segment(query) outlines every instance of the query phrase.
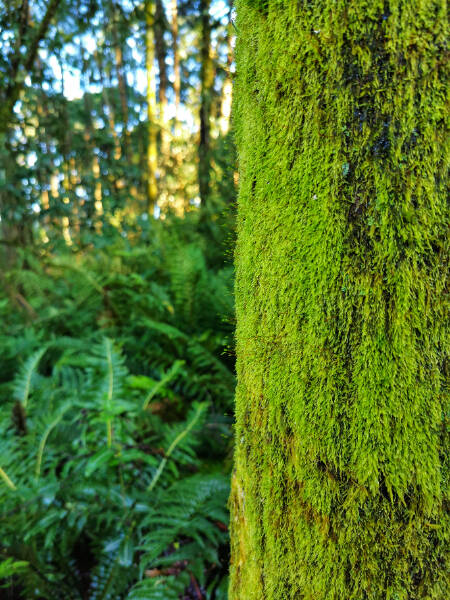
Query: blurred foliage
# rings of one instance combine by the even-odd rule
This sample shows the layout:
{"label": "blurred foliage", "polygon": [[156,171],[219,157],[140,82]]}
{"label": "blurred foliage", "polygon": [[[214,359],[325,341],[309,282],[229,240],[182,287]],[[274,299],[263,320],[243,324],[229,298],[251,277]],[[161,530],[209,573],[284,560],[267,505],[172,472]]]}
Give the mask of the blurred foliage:
{"label": "blurred foliage", "polygon": [[[232,266],[236,158],[230,131],[228,90],[232,80],[231,5],[220,0],[132,2],[125,0],[13,0],[0,9],[0,354],[0,585],[9,599],[226,599],[228,564],[228,496],[234,380]],[[208,191],[199,198],[199,162],[208,176]],[[208,88],[201,78],[205,56],[214,75]],[[148,178],[157,181],[157,203],[148,202]],[[151,120],[145,106],[156,98]],[[156,164],[149,164],[149,149],[156,154]]]}
{"label": "blurred foliage", "polygon": [[205,598],[226,598],[227,536],[228,457],[231,441],[230,412],[234,383],[231,337],[233,323],[232,268],[213,253],[207,253],[207,238],[198,232],[200,214],[187,218],[155,223],[133,241],[112,230],[97,248],[95,235],[85,249],[21,249],[15,265],[2,275],[0,341],[2,356],[0,379],[0,446],[1,558],[2,578],[24,598],[177,598],[184,590],[199,589]]}

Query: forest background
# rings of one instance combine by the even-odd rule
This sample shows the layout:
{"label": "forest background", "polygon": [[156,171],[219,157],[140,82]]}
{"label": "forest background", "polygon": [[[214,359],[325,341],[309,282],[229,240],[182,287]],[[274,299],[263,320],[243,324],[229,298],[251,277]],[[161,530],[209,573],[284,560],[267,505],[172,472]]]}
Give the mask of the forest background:
{"label": "forest background", "polygon": [[234,32],[232,5],[226,0],[1,0],[0,11],[0,597],[11,599],[226,599],[228,563],[228,499],[234,381],[232,261],[236,160],[230,133]]}

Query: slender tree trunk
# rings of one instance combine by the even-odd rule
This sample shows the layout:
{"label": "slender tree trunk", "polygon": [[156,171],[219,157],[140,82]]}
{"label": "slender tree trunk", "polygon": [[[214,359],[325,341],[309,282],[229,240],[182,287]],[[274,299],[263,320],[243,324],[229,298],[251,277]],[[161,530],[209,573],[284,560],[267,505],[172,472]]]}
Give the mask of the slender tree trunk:
{"label": "slender tree trunk", "polygon": [[[104,212],[101,173],[100,163],[95,142],[95,129],[92,117],[92,105],[89,93],[85,92],[83,96],[86,113],[86,123],[87,125],[84,137],[87,147],[91,154],[92,175],[94,186],[94,191],[93,195],[94,201],[94,228],[97,234],[101,234],[103,223],[103,218]],[[90,82],[87,67],[85,64],[85,90],[89,89]]]}
{"label": "slender tree trunk", "polygon": [[221,135],[227,135],[230,126],[230,122],[232,102],[232,97],[233,83],[232,79],[233,51],[233,38],[231,18],[231,7],[229,17],[230,21],[227,28],[227,36],[226,40],[227,44],[227,65],[226,76],[223,84],[222,93],[219,123]]}
{"label": "slender tree trunk", "polygon": [[445,566],[449,531],[445,508],[445,432],[443,418],[449,403],[444,390],[446,340],[444,290],[448,262],[446,169],[448,165],[444,101],[449,69],[444,56],[447,22],[445,0],[398,0],[337,2],[330,0],[310,2],[238,0],[237,78],[235,116],[241,175],[239,202],[236,287],[238,380],[236,407],[236,449],[231,501],[232,558],[230,600],[443,600],[450,596]]}
{"label": "slender tree trunk", "polygon": [[180,92],[181,86],[180,67],[180,63],[178,41],[178,5],[177,0],[171,0],[171,22],[172,44],[174,78],[173,86],[175,98],[175,124],[174,131],[176,136],[178,129],[178,125],[180,117],[179,113],[180,103]]}
{"label": "slender tree trunk", "polygon": [[[51,193],[51,181],[55,167],[54,162],[52,157],[51,140],[47,125],[49,118],[49,110],[47,104],[47,96],[45,92],[42,92],[39,104],[37,106],[37,110],[39,122],[39,127],[41,131],[40,135],[44,139],[45,147],[45,152],[50,162],[50,168],[45,168],[41,177],[42,184],[41,187],[41,208],[44,213],[43,222],[43,227],[41,231],[42,239],[46,242],[50,241],[47,235],[51,222],[49,213],[51,206],[51,201],[48,185]],[[39,64],[41,72],[43,74],[43,65]]]}
{"label": "slender tree trunk", "polygon": [[114,148],[114,153],[113,157],[115,161],[121,159],[121,148],[120,141],[117,134],[115,120],[115,113],[111,104],[107,90],[103,60],[101,51],[96,50],[94,55],[97,64],[102,91],[103,105],[103,120],[108,123],[113,138]]}
{"label": "slender tree trunk", "polygon": [[119,17],[117,4],[113,4],[112,27],[112,36],[114,48],[114,53],[115,67],[118,84],[123,123],[123,142],[124,154],[129,161],[130,159],[130,144],[128,106],[126,81],[124,69],[122,45],[118,29],[118,19]]}
{"label": "slender tree trunk", "polygon": [[[49,26],[56,13],[61,0],[49,0],[44,14],[40,23],[31,32],[29,25],[29,2],[25,0],[22,5],[19,17],[19,29],[17,38],[16,51],[11,60],[11,75],[9,78],[9,83],[5,88],[5,93],[0,95],[0,143],[5,142],[5,136],[13,118],[13,112],[14,106],[19,97],[24,85],[25,77],[19,77],[19,70],[21,69],[27,74],[32,70],[38,51],[41,41],[45,38]],[[25,46],[24,41],[24,37],[28,37],[28,45],[24,52],[21,46]]]}
{"label": "slender tree trunk", "polygon": [[179,43],[178,4],[177,0],[171,0],[170,4],[171,22],[173,69],[174,75],[173,88],[175,99],[175,114],[173,130],[173,135],[171,147],[171,156],[175,173],[174,194],[174,200],[175,210],[178,214],[183,215],[188,207],[188,201],[182,183],[182,178],[178,174],[183,162],[183,156],[180,145],[182,144],[180,137],[181,130],[180,125],[180,101],[181,87],[180,64]]}
{"label": "slender tree trunk", "polygon": [[201,96],[200,115],[200,136],[198,153],[199,157],[198,174],[200,197],[203,205],[206,205],[210,190],[210,135],[211,131],[210,122],[212,103],[212,91],[214,80],[214,74],[212,57],[211,52],[211,24],[209,12],[210,4],[210,0],[200,0],[200,7],[201,30],[200,51],[201,66],[200,77]]}
{"label": "slender tree trunk", "polygon": [[[63,99],[61,116],[64,124],[64,136],[62,142],[62,152],[63,160],[62,169],[63,179],[62,183],[63,193],[62,200],[65,205],[70,205],[71,195],[73,198],[73,189],[72,184],[73,180],[71,170],[72,172],[71,161],[69,155],[72,144],[72,138],[67,107],[67,100],[65,97],[65,75],[64,64],[60,56],[58,56],[59,65],[61,74],[61,94]],[[67,245],[72,245],[72,238],[70,229],[70,220],[68,215],[62,215],[61,220],[61,228],[64,239]]]}
{"label": "slender tree trunk", "polygon": [[170,150],[169,141],[169,132],[167,126],[167,108],[168,104],[167,97],[167,87],[166,50],[166,44],[164,39],[165,21],[165,15],[162,0],[156,0],[155,11],[155,23],[154,30],[156,58],[157,58],[159,75],[158,97],[159,109],[159,122],[161,145],[161,151],[162,167],[168,159]]}
{"label": "slender tree trunk", "polygon": [[12,195],[7,186],[13,179],[14,173],[17,166],[15,161],[15,157],[8,143],[2,162],[2,168],[0,172],[0,240],[1,244],[0,249],[4,251],[3,263],[2,267],[6,270],[13,265],[17,257],[17,248],[21,247],[20,221],[17,216],[16,212],[20,213],[21,207],[16,197]]}
{"label": "slender tree trunk", "polygon": [[157,132],[156,115],[157,111],[156,94],[156,82],[154,62],[155,55],[154,44],[154,35],[155,9],[154,0],[146,0],[145,8],[146,18],[146,61],[147,83],[147,106],[148,128],[147,157],[147,193],[148,211],[152,216],[158,197],[157,174]]}

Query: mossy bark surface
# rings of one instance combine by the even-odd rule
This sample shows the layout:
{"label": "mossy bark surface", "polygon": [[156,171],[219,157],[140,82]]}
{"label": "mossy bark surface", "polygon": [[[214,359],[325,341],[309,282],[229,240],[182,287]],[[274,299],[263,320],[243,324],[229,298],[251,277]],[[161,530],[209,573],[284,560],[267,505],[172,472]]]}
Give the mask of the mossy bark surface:
{"label": "mossy bark surface", "polygon": [[448,214],[446,180],[449,159],[445,123],[448,74],[446,1],[442,0],[267,0],[237,0],[237,76],[234,117],[240,164],[236,292],[238,376],[235,465],[231,499],[232,558],[230,600],[443,600],[449,596],[445,560],[449,528],[445,510],[446,488],[444,415],[446,407],[444,361],[447,344],[445,295]]}

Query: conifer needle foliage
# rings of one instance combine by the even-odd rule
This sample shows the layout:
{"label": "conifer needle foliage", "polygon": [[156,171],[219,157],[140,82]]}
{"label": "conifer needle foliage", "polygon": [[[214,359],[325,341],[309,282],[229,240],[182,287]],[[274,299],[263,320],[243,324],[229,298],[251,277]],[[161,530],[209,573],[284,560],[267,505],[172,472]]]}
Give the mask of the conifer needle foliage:
{"label": "conifer needle foliage", "polygon": [[232,486],[232,564],[230,598],[236,600],[441,600],[450,597],[445,561],[449,540],[445,415],[448,409],[444,366],[448,343],[445,295],[448,255],[448,152],[446,119],[448,18],[445,0],[237,1],[237,70],[235,118],[240,168],[236,288],[238,380],[235,474]]}

